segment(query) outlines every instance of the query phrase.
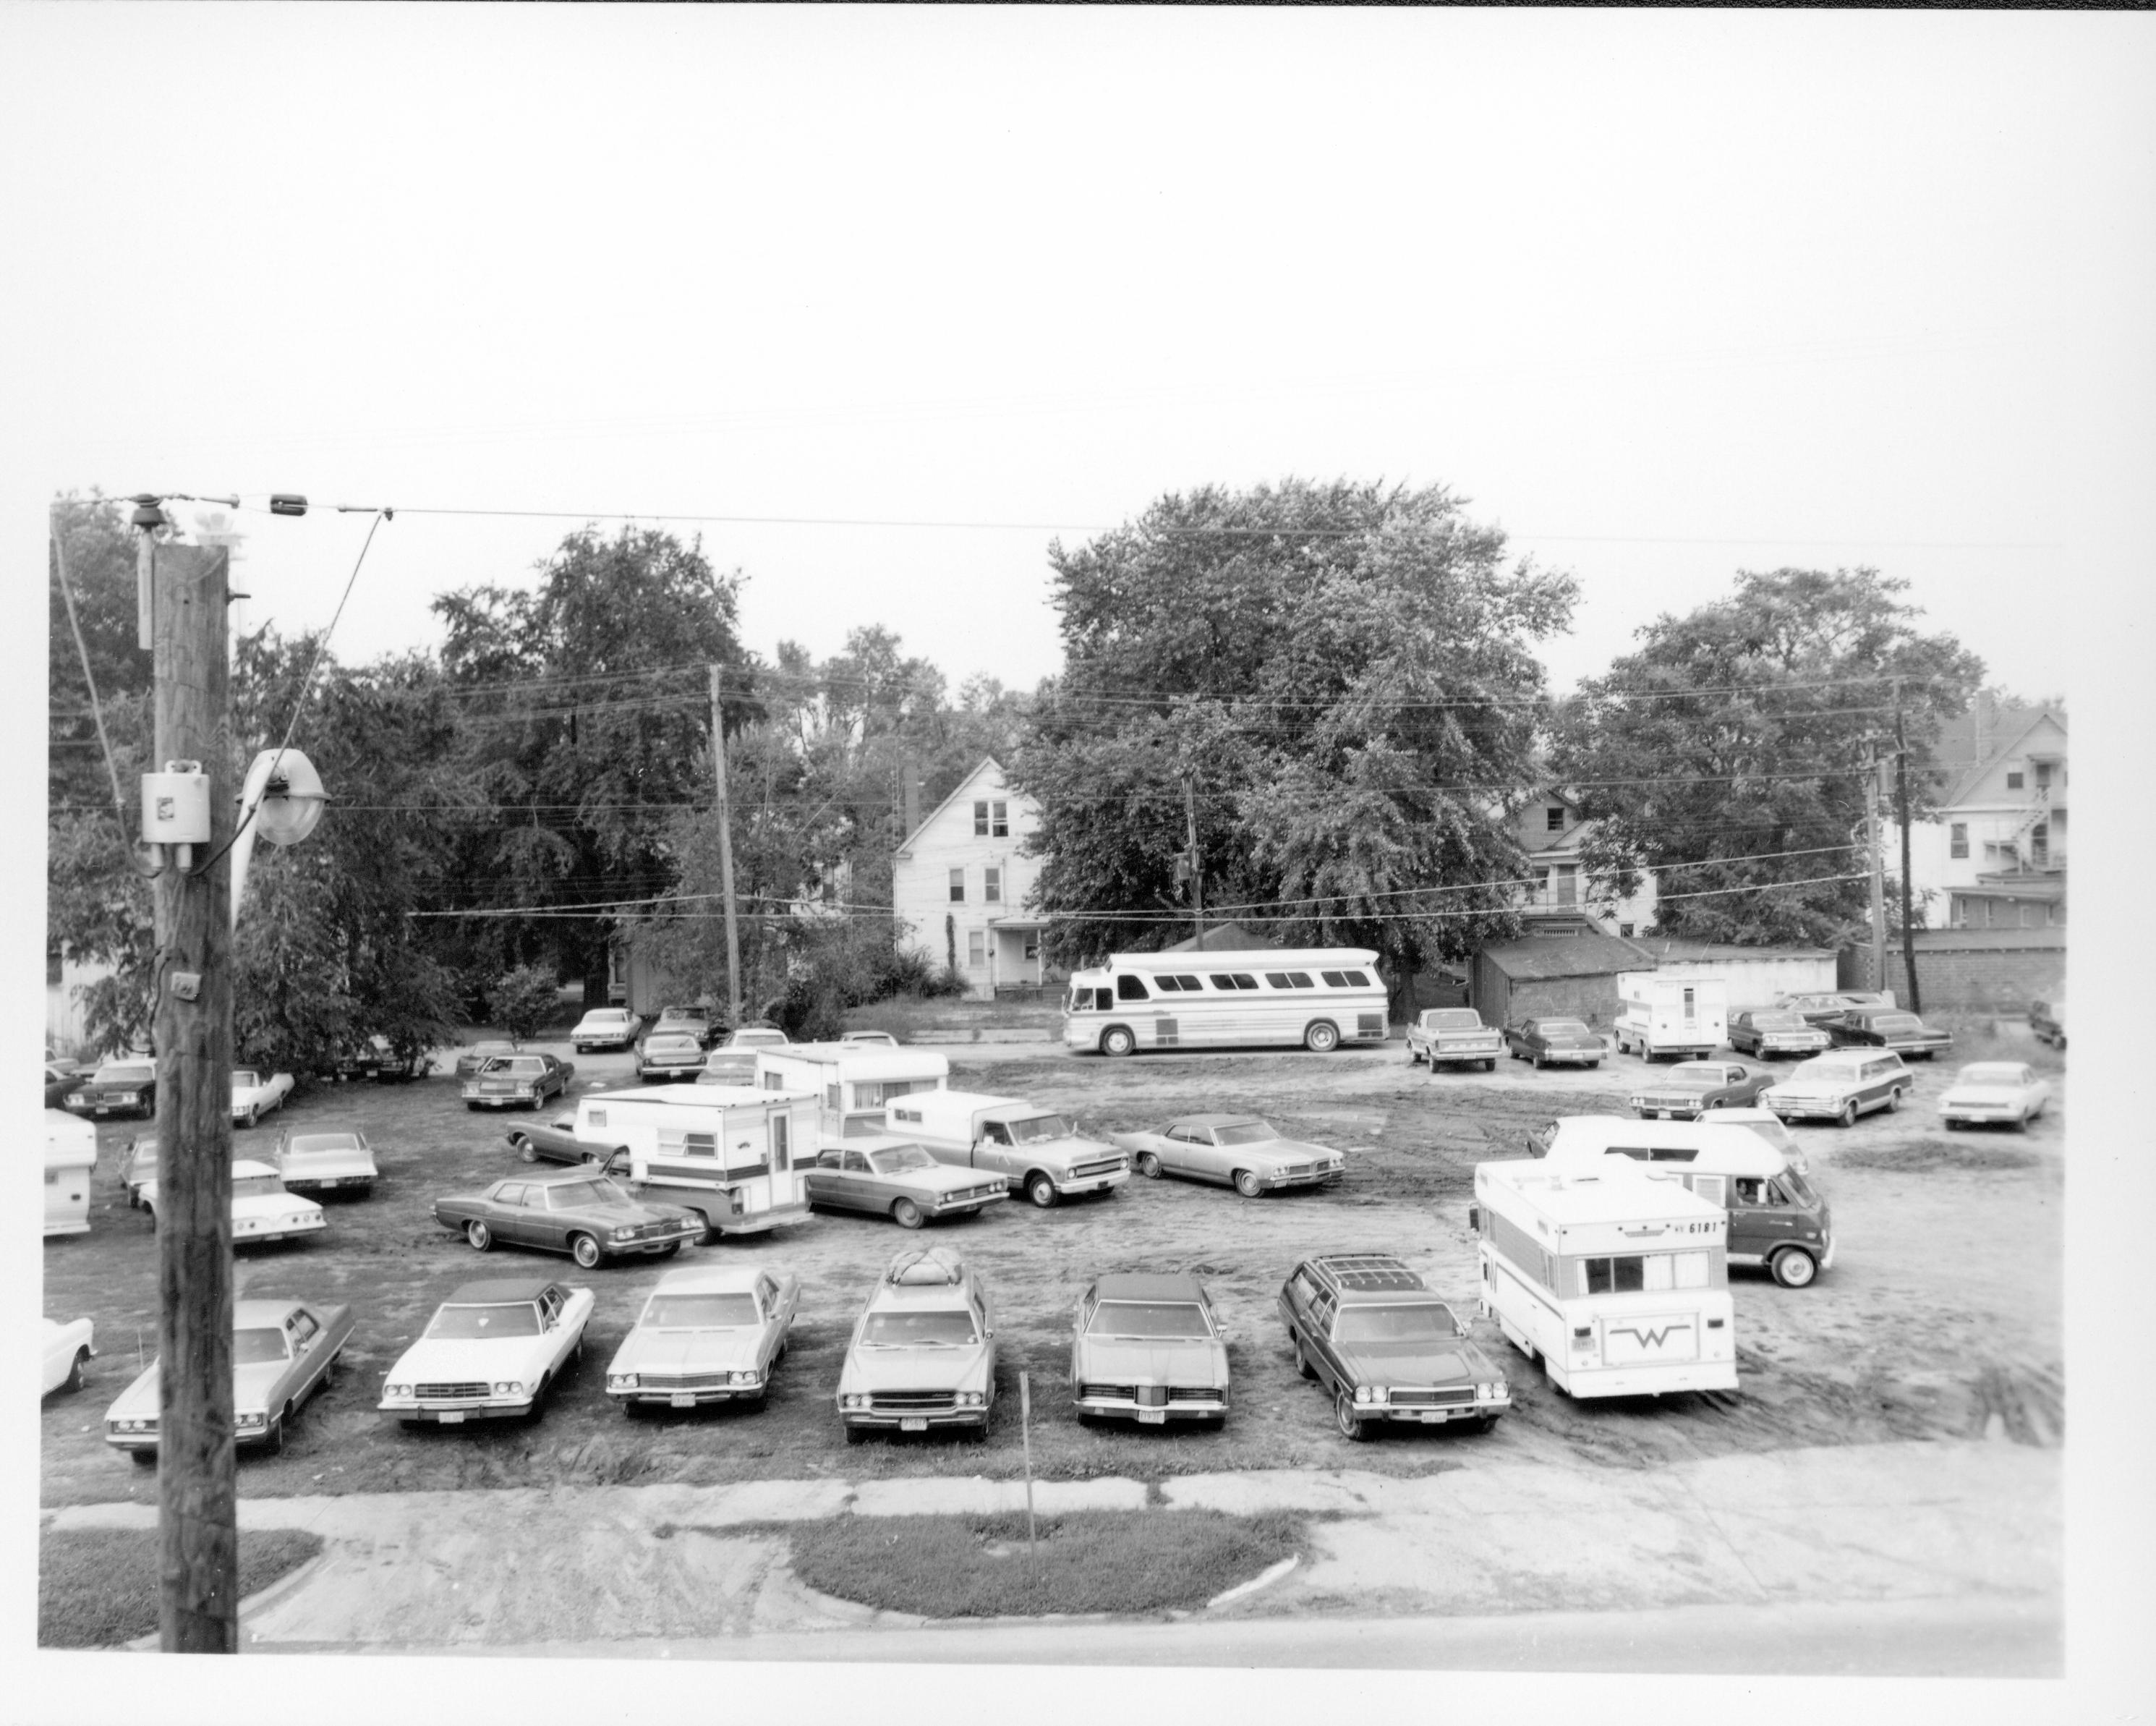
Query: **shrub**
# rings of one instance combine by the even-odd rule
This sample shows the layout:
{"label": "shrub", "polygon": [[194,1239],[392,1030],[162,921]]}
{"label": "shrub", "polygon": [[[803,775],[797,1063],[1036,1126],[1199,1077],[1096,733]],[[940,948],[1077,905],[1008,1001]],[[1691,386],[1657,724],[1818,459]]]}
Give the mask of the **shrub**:
{"label": "shrub", "polygon": [[559,1004],[557,986],[552,969],[531,964],[511,971],[496,979],[489,993],[492,1016],[513,1042],[520,1043],[536,1034],[554,1016]]}

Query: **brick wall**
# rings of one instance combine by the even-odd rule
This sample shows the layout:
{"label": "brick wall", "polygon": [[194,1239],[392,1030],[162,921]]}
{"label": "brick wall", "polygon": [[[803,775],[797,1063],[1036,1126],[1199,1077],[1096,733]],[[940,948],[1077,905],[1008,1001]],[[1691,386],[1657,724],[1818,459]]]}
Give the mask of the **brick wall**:
{"label": "brick wall", "polygon": [[[2066,961],[2065,931],[2041,929],[2021,932],[1991,932],[1980,945],[1951,930],[1919,932],[1915,945],[1920,998],[1923,1009],[1983,1011],[2020,1015],[2031,999],[2054,995],[2063,985]],[[1840,956],[1839,987],[1860,990],[1884,986],[1905,1006],[1912,1000],[1899,938],[1888,944],[1885,984],[1871,982],[1869,945],[1844,949]],[[2000,941],[2001,932],[2023,937]]]}

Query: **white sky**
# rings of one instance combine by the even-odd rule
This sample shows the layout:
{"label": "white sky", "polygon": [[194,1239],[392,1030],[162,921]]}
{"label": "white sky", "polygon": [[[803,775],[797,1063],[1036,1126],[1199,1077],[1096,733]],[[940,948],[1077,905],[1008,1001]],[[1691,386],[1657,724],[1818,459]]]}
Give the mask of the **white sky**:
{"label": "white sky", "polygon": [[[982,670],[1025,686],[1058,665],[1042,523],[1077,539],[1171,491],[1305,475],[1444,483],[1585,590],[1574,633],[1548,654],[1559,686],[1604,668],[1651,616],[1722,596],[1738,568],[1876,564],[2019,692],[2071,696],[2083,784],[2133,788],[2076,809],[2082,862],[2112,862],[2107,941],[2076,948],[2076,999],[2145,1003],[2146,896],[2115,891],[2149,848],[2145,753],[2156,436],[2156,24],[2145,15],[855,11],[11,4],[0,8],[0,474],[26,568],[55,490],[285,491],[406,511],[381,531],[332,645],[346,662],[437,640],[428,600],[458,585],[522,581],[577,519],[617,511],[1019,524],[1005,529],[707,525],[713,561],[746,570],[745,636],[763,655],[788,636],[828,653],[855,624],[884,622],[957,681]],[[2074,1472],[2075,1565],[2076,1655],[2138,1631],[2152,1549],[2144,1431],[2115,1418],[2092,1451],[2089,1396],[2131,1396],[2143,1374],[2105,1372],[2116,1339],[2077,1355]],[[254,615],[293,631],[327,623],[365,532],[364,516],[254,519],[244,564]],[[2148,1185],[2145,1059],[2107,1062],[2095,1013],[2077,1019],[2076,1164]],[[1225,1673],[1204,1693],[1267,1718],[1291,1697],[1328,1708],[1337,1689]],[[1665,1686],[1577,1682],[1566,1694],[1622,1718],[1661,1708]],[[116,1664],[74,1662],[44,1719],[87,1707],[84,1682],[126,1706]],[[159,1671],[170,1718],[223,1718],[208,1677]],[[39,632],[18,632],[11,706],[34,736]],[[2025,1686],[1958,1693],[1959,1718],[2019,1717]],[[603,1672],[488,1669],[525,1694],[571,1676],[596,1698]],[[2077,1175],[2078,1229],[2132,1206]],[[1425,1680],[1366,1673],[1358,1698],[1426,1698]],[[9,968],[28,978],[42,932],[9,919]],[[570,511],[564,521],[424,516],[424,508]],[[2076,1325],[2126,1286],[2088,1292],[2074,1256]],[[0,1586],[10,1623],[28,1610],[28,1569]],[[1453,1679],[1447,1694],[1503,1698],[1517,1687]],[[16,1472],[13,1525],[27,1530],[32,1473]],[[5,1432],[35,1443],[24,1399]]]}

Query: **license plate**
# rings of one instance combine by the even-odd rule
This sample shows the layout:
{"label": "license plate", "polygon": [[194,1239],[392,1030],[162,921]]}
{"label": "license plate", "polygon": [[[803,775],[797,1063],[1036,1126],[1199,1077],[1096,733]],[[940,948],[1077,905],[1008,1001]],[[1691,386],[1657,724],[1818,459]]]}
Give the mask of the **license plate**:
{"label": "license plate", "polygon": [[1163,1425],[1166,1420],[1166,1410],[1155,1409],[1142,1409],[1138,1411],[1137,1418],[1140,1424]]}
{"label": "license plate", "polygon": [[672,1395],[670,1398],[670,1405],[675,1408],[691,1408],[696,1405],[696,1399],[692,1393],[678,1392]]}
{"label": "license plate", "polygon": [[462,1424],[465,1419],[465,1413],[462,1410],[450,1410],[439,1413],[439,1419],[440,1424]]}
{"label": "license plate", "polygon": [[1441,1411],[1431,1410],[1418,1411],[1416,1418],[1423,1423],[1436,1423],[1443,1421],[1447,1416]]}
{"label": "license plate", "polygon": [[926,1431],[928,1423],[925,1416],[901,1417],[901,1431]]}

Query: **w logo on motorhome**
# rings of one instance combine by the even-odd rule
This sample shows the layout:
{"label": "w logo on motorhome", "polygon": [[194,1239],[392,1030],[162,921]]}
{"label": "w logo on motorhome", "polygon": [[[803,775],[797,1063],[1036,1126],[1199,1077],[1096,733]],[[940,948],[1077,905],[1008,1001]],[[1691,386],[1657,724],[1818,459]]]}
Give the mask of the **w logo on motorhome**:
{"label": "w logo on motorhome", "polygon": [[[1688,1354],[1696,1350],[1697,1341],[1692,1322],[1686,1318],[1621,1325],[1605,1325],[1604,1330],[1605,1348],[1609,1354],[1629,1353],[1642,1355],[1675,1353],[1679,1347]],[[1619,1338],[1630,1338],[1630,1348],[1620,1349]],[[1673,1347],[1671,1338],[1679,1337],[1684,1340]]]}

